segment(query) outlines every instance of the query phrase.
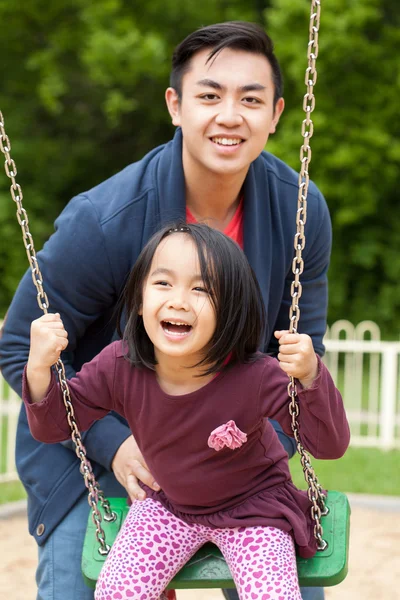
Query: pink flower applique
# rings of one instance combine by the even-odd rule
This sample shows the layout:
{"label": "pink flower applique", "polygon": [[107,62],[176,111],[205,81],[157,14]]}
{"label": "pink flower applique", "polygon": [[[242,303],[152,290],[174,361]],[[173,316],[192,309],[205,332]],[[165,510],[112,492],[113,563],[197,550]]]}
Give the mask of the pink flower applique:
{"label": "pink flower applique", "polygon": [[226,424],[221,425],[212,431],[208,439],[208,446],[218,451],[225,447],[232,449],[236,449],[242,446],[247,440],[247,435],[239,429],[233,420],[229,420]]}

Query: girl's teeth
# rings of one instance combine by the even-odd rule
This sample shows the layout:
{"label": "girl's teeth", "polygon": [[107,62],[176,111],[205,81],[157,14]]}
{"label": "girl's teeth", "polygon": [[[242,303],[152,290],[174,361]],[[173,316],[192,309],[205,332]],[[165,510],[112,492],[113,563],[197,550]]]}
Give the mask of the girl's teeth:
{"label": "girl's teeth", "polygon": [[165,321],[161,324],[165,332],[171,335],[178,336],[183,336],[187,335],[190,331],[192,327],[186,323],[182,322],[173,322]]}
{"label": "girl's teeth", "polygon": [[170,334],[172,335],[179,336],[183,336],[187,335],[188,332],[184,331],[185,332],[170,331],[170,330],[166,328],[165,331]]}

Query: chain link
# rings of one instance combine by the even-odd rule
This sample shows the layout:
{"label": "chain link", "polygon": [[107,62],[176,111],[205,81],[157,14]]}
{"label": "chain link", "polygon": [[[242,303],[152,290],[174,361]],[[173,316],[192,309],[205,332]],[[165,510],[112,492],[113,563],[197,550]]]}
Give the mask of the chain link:
{"label": "chain link", "polygon": [[[104,531],[101,526],[102,516],[97,504],[99,500],[104,511],[104,520],[113,522],[117,517],[111,510],[110,505],[99,486],[93,474],[91,465],[86,455],[86,450],[83,444],[76,422],[63,362],[60,358],[55,365],[67,414],[67,419],[71,429],[71,436],[75,446],[75,451],[80,463],[80,471],[83,476],[85,484],[88,490],[88,502],[92,510],[92,518],[96,531],[96,537],[99,544],[99,552],[103,555],[107,555],[110,549],[106,542]],[[11,147],[10,141],[5,131],[3,115],[0,110],[0,149],[5,157],[5,171],[11,182],[11,196],[17,207],[17,217],[22,233],[23,240],[31,270],[32,279],[37,291],[37,303],[44,314],[48,314],[49,302],[43,287],[43,279],[37,258],[32,236],[29,229],[29,221],[27,213],[22,204],[23,196],[21,187],[16,181],[17,170],[14,160],[10,157]]]}
{"label": "chain link", "polygon": [[[291,286],[291,296],[292,300],[289,312],[290,332],[297,333],[300,316],[299,300],[302,294],[302,288],[300,277],[304,269],[304,264],[302,254],[306,241],[304,232],[307,216],[307,199],[309,184],[309,175],[308,171],[312,156],[310,141],[314,131],[314,126],[310,116],[315,107],[315,98],[313,90],[317,80],[316,61],[318,54],[318,40],[321,4],[320,0],[312,0],[309,31],[309,40],[307,53],[308,65],[305,74],[305,83],[307,90],[303,102],[303,109],[306,116],[302,123],[301,131],[303,142],[300,151],[300,159],[301,167],[298,182],[298,201],[296,219],[296,233],[294,239],[294,246],[295,254],[292,264],[292,270],[294,277]],[[323,492],[311,463],[310,458],[303,446],[300,439],[298,418],[300,410],[297,395],[296,384],[294,378],[290,377],[288,392],[290,398],[289,411],[291,418],[291,424],[305,479],[308,486],[308,497],[311,503],[311,515],[314,522],[314,535],[317,541],[317,548],[321,551],[327,547],[327,543],[323,538],[323,529],[320,518],[328,513]]]}

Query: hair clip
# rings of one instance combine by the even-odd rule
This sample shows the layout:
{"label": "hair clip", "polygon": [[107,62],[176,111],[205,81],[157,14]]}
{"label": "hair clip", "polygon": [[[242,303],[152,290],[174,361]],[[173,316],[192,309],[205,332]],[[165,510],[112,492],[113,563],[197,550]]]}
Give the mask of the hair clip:
{"label": "hair clip", "polygon": [[173,228],[169,230],[168,229],[168,233],[181,232],[190,232],[190,231],[189,227],[185,226],[184,226],[177,228]]}

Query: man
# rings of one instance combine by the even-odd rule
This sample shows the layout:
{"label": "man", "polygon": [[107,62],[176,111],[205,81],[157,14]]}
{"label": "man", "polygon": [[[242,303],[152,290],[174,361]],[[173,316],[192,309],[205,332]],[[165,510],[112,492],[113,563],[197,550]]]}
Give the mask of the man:
{"label": "man", "polygon": [[[64,357],[68,377],[112,340],[115,328],[115,308],[128,274],[145,242],[162,225],[182,216],[190,220],[204,220],[234,238],[243,248],[259,280],[268,314],[268,330],[265,335],[264,351],[277,352],[272,331],[287,328],[297,200],[297,175],[285,164],[263,151],[270,134],[274,133],[284,106],[281,74],[271,41],[259,26],[240,22],[231,22],[206,27],[189,35],[176,49],[173,58],[171,85],[166,92],[166,101],[176,132],[172,141],[152,151],[142,159],[93,189],[71,200],[56,222],[56,231],[38,256],[52,312],[60,313],[69,335],[70,344]],[[90,600],[94,593],[84,586],[80,573],[80,557],[88,510],[84,487],[74,454],[69,447],[58,444],[51,446],[38,443],[30,435],[24,408],[19,419],[16,451],[18,471],[28,493],[29,528],[39,545],[38,600]],[[110,414],[84,434],[84,442],[95,473],[106,495],[122,495],[126,490],[132,498],[144,497],[136,478],[157,489],[125,422],[118,415]],[[311,335],[317,353],[324,353],[322,341],[326,325],[327,289],[326,274],[330,255],[331,231],[329,215],[323,197],[314,185],[310,183],[304,259],[301,329]],[[21,374],[28,355],[30,322],[40,315],[29,272],[21,282],[9,310],[0,347],[0,365],[7,381],[21,394]],[[295,444],[276,426],[281,440],[289,454],[293,454]],[[322,590],[307,589],[302,596],[308,600],[324,597]]]}

